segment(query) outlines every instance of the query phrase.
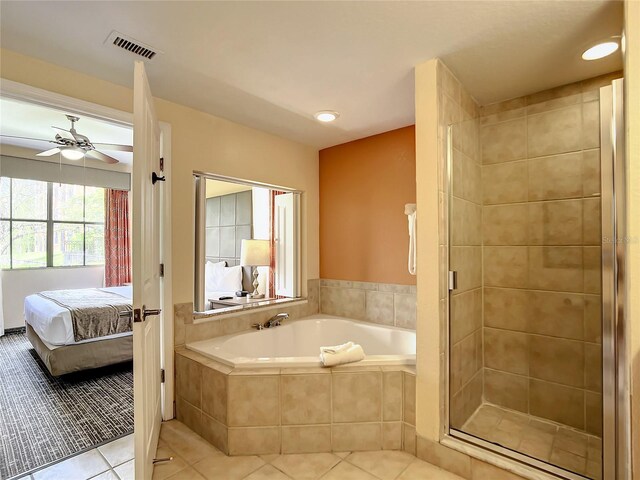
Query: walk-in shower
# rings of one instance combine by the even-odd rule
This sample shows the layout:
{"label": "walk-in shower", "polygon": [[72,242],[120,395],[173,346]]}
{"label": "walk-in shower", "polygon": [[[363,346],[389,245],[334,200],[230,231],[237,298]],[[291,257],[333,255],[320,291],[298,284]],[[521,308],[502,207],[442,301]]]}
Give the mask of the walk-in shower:
{"label": "walk-in shower", "polygon": [[448,434],[452,437],[483,447],[563,478],[626,479],[623,464],[616,457],[625,455],[625,410],[616,397],[618,388],[625,388],[624,379],[616,375],[618,358],[623,354],[620,337],[623,311],[619,288],[623,278],[624,243],[618,242],[623,211],[624,161],[622,151],[622,81],[608,75],[483,108],[480,117],[451,125],[448,136],[449,244],[450,284],[449,305],[449,345]]}

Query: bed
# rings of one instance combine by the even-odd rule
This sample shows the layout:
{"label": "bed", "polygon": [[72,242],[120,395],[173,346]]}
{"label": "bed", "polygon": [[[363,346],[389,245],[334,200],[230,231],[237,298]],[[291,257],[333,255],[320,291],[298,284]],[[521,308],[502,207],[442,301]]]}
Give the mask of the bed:
{"label": "bed", "polygon": [[229,305],[223,305],[215,306],[215,300],[227,297],[236,298],[236,291],[253,291],[251,276],[251,267],[243,267],[238,265],[227,267],[227,261],[221,261],[217,262],[207,261],[205,264],[205,286],[204,303],[205,309],[228,308]]}
{"label": "bed", "polygon": [[[57,376],[77,371],[91,369],[133,360],[133,340],[130,316],[118,314],[131,309],[132,290],[130,286],[96,289],[83,289],[42,292],[25,297],[24,310],[27,336],[39,356],[51,374]],[[108,307],[118,311],[111,316],[120,317],[119,321],[103,322],[104,328],[95,328],[85,331],[80,328],[77,319],[85,318],[87,325],[92,326],[90,313]],[[69,305],[83,305],[70,299],[66,305],[61,299],[86,298],[88,306],[81,308],[69,308]]]}

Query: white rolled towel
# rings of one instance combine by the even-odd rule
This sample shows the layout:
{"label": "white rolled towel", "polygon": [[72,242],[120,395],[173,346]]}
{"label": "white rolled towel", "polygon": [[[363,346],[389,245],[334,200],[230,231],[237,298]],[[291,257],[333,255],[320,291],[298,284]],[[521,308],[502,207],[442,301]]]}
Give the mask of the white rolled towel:
{"label": "white rolled towel", "polygon": [[362,360],[365,358],[365,354],[361,346],[350,341],[344,344],[335,346],[320,347],[320,360],[324,367],[329,367],[349,363],[357,362]]}

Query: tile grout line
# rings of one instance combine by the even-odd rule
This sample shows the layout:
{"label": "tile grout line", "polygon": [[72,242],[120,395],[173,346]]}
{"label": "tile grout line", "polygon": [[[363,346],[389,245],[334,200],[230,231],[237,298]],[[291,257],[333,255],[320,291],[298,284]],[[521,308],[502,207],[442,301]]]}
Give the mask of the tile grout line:
{"label": "tile grout line", "polygon": [[[120,478],[118,474],[116,473],[114,468],[106,458],[100,451],[98,447],[94,449],[98,454],[105,462],[109,468],[107,468],[109,469],[99,473],[93,477],[89,477],[89,478],[93,478],[104,473],[108,471],[110,471],[118,478]],[[112,443],[114,442],[109,442]]]}

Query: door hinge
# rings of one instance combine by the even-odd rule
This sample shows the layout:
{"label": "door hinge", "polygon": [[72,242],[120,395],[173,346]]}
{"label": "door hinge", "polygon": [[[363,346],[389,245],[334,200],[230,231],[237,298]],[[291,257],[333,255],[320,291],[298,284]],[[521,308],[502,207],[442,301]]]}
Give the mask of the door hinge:
{"label": "door hinge", "polygon": [[159,162],[159,167],[160,171],[163,171],[164,169],[164,158],[162,157],[160,157]]}
{"label": "door hinge", "polygon": [[165,370],[163,369],[161,369],[160,375],[161,379],[161,383],[165,383]]}
{"label": "door hinge", "polygon": [[449,283],[448,288],[451,292],[452,291],[457,289],[457,271],[449,271]]}
{"label": "door hinge", "polygon": [[164,277],[165,268],[164,267],[164,263],[161,263],[160,266],[159,271],[160,277]]}

